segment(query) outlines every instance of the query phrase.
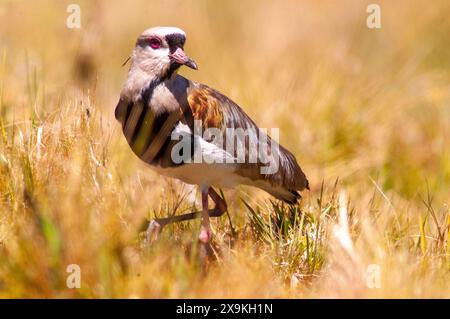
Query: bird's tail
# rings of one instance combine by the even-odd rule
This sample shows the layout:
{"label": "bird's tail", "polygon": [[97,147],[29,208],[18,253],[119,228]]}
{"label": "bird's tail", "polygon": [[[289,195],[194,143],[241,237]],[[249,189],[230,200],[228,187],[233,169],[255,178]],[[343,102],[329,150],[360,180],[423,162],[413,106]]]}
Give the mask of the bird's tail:
{"label": "bird's tail", "polygon": [[289,204],[295,204],[302,198],[299,192],[295,190],[289,190],[285,188],[279,187],[272,187],[268,186],[262,187],[259,184],[259,187],[268,193],[276,198],[281,200]]}

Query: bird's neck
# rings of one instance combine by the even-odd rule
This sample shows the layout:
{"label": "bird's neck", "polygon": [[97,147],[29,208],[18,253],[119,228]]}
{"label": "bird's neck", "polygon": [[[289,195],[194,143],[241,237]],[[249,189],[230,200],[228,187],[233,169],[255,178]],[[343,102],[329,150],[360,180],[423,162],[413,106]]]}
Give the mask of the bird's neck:
{"label": "bird's neck", "polygon": [[176,81],[178,68],[172,70],[168,69],[165,72],[161,73],[152,72],[152,71],[138,64],[132,64],[126,81],[122,89],[121,96],[126,98],[132,101],[136,101],[141,98],[141,94],[143,94],[143,88],[155,88],[162,83],[164,83],[170,87],[172,82],[173,83]]}

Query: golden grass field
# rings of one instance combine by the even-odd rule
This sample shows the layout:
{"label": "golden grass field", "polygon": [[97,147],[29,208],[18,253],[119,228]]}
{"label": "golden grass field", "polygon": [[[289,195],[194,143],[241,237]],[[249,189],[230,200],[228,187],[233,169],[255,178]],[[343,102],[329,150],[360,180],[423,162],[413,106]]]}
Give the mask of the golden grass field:
{"label": "golden grass field", "polygon": [[[50,1],[0,0],[0,297],[85,298],[235,298],[240,297],[285,298],[348,297],[365,298],[437,298],[450,297],[450,45],[450,1],[136,1]],[[201,207],[196,188],[159,176],[133,156],[113,115],[128,68],[121,66],[134,46],[136,37],[149,26],[173,25],[183,28],[189,36],[184,50],[199,64],[199,72],[182,67],[181,74],[214,87],[236,101],[263,128],[279,127],[281,143],[294,153],[312,185],[296,208],[279,204],[263,192],[245,187],[224,191],[232,224],[227,215],[213,221],[215,258],[203,263],[197,242],[200,220],[165,228],[159,240],[146,249],[142,244],[142,224],[154,216],[177,214]],[[381,4],[382,29],[366,28],[366,6],[372,2]],[[81,29],[66,28],[67,4],[74,2],[81,6]],[[79,264],[81,271],[81,289],[69,289],[66,284],[69,264]]]}

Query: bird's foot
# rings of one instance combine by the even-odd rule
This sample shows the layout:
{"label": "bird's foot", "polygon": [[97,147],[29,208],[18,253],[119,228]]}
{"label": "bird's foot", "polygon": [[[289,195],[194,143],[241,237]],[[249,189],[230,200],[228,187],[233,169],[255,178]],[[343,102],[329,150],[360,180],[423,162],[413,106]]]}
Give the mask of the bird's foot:
{"label": "bird's foot", "polygon": [[154,241],[158,239],[159,234],[161,231],[163,226],[155,220],[152,220],[149,224],[149,225],[146,231],[146,235],[145,244],[148,245],[150,244]]}
{"label": "bird's foot", "polygon": [[207,228],[202,226],[199,236],[200,243],[207,244],[211,241],[212,237],[212,233],[210,228]]}

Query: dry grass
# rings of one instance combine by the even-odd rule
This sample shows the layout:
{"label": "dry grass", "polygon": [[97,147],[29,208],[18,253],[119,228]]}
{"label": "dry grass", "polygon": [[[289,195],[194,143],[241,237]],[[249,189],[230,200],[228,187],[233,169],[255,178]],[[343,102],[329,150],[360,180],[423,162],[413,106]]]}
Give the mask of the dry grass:
{"label": "dry grass", "polygon": [[[61,1],[0,1],[0,297],[386,297],[450,297],[450,76],[449,1],[382,1],[382,30],[368,30],[365,25],[367,2],[255,1],[126,1],[80,1],[83,27],[79,30],[66,29],[66,3]],[[198,72],[182,69],[181,73],[218,89],[237,101],[263,127],[280,127],[281,142],[294,152],[309,178],[312,187],[298,207],[289,208],[273,201],[261,192],[246,188],[224,191],[235,231],[226,216],[214,222],[216,261],[202,266],[196,241],[200,225],[198,221],[166,228],[160,240],[148,251],[142,249],[138,232],[145,218],[187,211],[198,205],[198,195],[192,188],[159,176],[139,162],[130,151],[112,115],[127,68],[120,67],[134,45],[135,37],[145,28],[157,25],[178,25],[188,32],[187,52],[201,65]],[[81,266],[82,289],[66,288],[66,266],[74,263]],[[381,270],[380,288],[370,288],[370,267]]]}

